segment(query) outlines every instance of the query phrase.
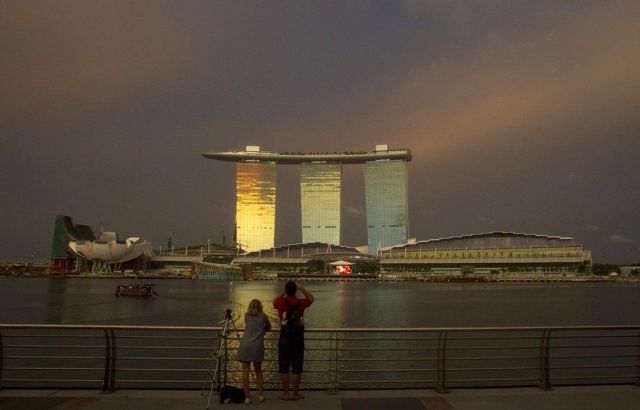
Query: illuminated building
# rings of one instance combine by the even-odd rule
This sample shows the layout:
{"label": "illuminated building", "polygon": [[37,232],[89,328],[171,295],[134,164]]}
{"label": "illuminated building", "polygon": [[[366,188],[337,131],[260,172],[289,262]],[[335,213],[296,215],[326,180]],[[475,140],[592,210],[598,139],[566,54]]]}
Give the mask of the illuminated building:
{"label": "illuminated building", "polygon": [[276,182],[277,170],[275,162],[238,162],[236,166],[236,219],[237,241],[242,250],[249,251],[270,248],[274,246],[276,199]]}
{"label": "illuminated building", "polygon": [[368,250],[370,254],[377,254],[379,249],[387,246],[405,243],[408,238],[408,190],[407,163],[403,160],[377,160],[365,163],[364,170],[368,241]]}
{"label": "illuminated building", "polygon": [[302,243],[322,242],[334,245],[340,244],[340,229],[341,217],[340,213],[341,201],[341,164],[313,163],[302,163],[300,173],[300,185],[302,220]]}
{"label": "illuminated building", "polygon": [[300,164],[301,213],[302,224],[301,229],[303,242],[321,242],[335,245],[340,244],[341,214],[341,176],[343,164],[365,164],[365,174],[367,217],[368,233],[369,253],[375,253],[377,248],[405,242],[408,236],[407,197],[407,161],[411,161],[411,152],[407,149],[389,149],[387,145],[377,145],[374,152],[274,153],[260,150],[259,146],[247,146],[245,151],[214,152],[201,154],[206,158],[237,163],[236,210],[237,243],[246,252],[273,248],[275,235],[276,166],[282,164]]}

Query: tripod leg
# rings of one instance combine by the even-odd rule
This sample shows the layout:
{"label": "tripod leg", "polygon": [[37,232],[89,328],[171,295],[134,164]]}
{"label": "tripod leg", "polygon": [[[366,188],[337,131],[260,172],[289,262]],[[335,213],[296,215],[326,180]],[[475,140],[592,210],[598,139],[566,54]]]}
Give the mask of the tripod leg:
{"label": "tripod leg", "polygon": [[[215,382],[213,380],[211,383],[211,386],[208,397],[207,405],[206,409],[208,410],[210,409],[211,399],[213,395],[213,391],[215,386]],[[216,364],[216,367],[214,371],[214,375],[213,378],[215,379],[217,371],[218,371],[218,364]]]}
{"label": "tripod leg", "polygon": [[218,350],[216,356],[216,364],[212,378],[206,410],[210,410],[211,399],[213,395],[213,391],[216,384],[219,389],[219,380],[217,380],[218,375],[219,377],[221,362],[222,352],[227,333],[228,333],[229,325],[228,320],[225,321],[222,331],[219,336]]}
{"label": "tripod leg", "polygon": [[219,374],[220,363],[220,359],[222,344],[222,337],[219,342],[219,346],[218,351],[216,355],[216,363],[212,377],[211,384],[211,385],[208,397],[207,405],[206,409],[209,410],[211,402],[211,399],[213,395],[213,391],[216,384],[217,375]]}

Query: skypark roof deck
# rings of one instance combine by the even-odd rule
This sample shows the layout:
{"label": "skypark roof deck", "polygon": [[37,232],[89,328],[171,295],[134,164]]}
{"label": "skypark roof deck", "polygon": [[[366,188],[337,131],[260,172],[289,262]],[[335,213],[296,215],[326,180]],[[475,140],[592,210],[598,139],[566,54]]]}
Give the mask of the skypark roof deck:
{"label": "skypark roof deck", "polygon": [[297,164],[313,162],[323,162],[347,164],[361,164],[370,161],[389,159],[410,161],[412,157],[410,149],[391,149],[369,152],[314,152],[310,153],[296,152],[285,152],[279,153],[255,150],[218,152],[210,152],[201,154],[206,158],[224,161],[234,162],[255,161],[274,162],[280,164]]}

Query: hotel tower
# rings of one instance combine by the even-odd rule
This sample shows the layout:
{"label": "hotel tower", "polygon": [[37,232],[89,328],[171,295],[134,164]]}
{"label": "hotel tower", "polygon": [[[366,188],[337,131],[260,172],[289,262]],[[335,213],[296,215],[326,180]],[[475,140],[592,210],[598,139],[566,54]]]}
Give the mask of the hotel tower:
{"label": "hotel tower", "polygon": [[275,162],[261,161],[262,162],[241,161],[236,164],[236,231],[238,244],[245,250],[255,250],[272,248],[274,244],[276,200],[276,188],[277,168]]}
{"label": "hotel tower", "polygon": [[275,238],[277,165],[295,164],[300,166],[301,220],[302,242],[320,242],[335,245],[341,244],[341,177],[343,164],[364,164],[364,172],[368,242],[368,252],[374,255],[381,247],[406,243],[408,236],[408,203],[407,162],[411,160],[411,152],[407,149],[389,149],[387,145],[377,145],[374,152],[316,153],[276,153],[263,151],[257,146],[247,146],[245,151],[214,152],[202,154],[205,158],[236,162],[236,219],[237,241],[244,251],[249,252],[273,248]]}

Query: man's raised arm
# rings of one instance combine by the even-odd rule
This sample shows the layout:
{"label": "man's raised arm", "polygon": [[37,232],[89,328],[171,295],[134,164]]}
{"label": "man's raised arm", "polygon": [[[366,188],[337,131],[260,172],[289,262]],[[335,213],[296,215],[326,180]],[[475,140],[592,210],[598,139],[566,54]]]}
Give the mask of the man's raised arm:
{"label": "man's raised arm", "polygon": [[303,286],[304,285],[300,283],[296,283],[297,285],[298,291],[299,289],[310,302],[311,303],[313,303],[315,299],[314,298],[313,294]]}

